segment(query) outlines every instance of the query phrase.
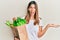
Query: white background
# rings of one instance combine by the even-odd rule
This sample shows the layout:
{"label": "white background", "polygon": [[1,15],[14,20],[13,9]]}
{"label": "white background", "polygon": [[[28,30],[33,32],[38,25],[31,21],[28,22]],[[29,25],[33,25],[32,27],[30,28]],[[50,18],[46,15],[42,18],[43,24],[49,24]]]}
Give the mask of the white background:
{"label": "white background", "polygon": [[[13,37],[12,31],[9,27],[5,25],[5,21],[8,20],[12,20],[13,17],[17,17],[18,16],[22,17],[25,16],[26,12],[26,8],[28,4],[31,0],[30,1],[28,0],[0,0],[0,40],[14,40]],[[37,2],[39,9],[39,14],[42,18],[44,26],[45,26],[49,23],[60,24],[60,0],[34,0]],[[60,40],[60,28],[49,28],[45,34],[43,34],[45,35],[41,37],[40,40]]]}

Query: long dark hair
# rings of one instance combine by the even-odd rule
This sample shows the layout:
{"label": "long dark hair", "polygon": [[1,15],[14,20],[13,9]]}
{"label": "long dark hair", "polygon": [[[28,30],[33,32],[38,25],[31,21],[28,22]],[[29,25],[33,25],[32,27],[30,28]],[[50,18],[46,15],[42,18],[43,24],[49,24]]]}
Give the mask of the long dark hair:
{"label": "long dark hair", "polygon": [[34,25],[39,24],[39,20],[38,11],[38,7],[36,2],[35,1],[31,1],[31,3],[30,1],[27,7],[27,16],[26,14],[25,18],[27,22],[28,23],[29,23],[30,17],[30,15],[29,10],[28,10],[31,5],[34,4],[35,6],[36,11],[34,15],[34,19],[35,19]]}

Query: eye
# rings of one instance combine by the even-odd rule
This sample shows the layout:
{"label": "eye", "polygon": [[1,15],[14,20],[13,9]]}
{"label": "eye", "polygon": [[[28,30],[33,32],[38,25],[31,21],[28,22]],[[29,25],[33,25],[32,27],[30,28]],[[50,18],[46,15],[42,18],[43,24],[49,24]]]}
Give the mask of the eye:
{"label": "eye", "polygon": [[33,8],[31,6],[28,8]]}
{"label": "eye", "polygon": [[30,5],[29,9],[30,8],[34,8],[35,10],[35,5],[34,4]]}

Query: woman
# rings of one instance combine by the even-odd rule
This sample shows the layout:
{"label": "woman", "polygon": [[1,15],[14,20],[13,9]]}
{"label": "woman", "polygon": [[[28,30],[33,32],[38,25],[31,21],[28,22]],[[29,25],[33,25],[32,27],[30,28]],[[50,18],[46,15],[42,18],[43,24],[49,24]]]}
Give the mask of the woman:
{"label": "woman", "polygon": [[[43,25],[42,24],[42,19],[39,17],[38,12],[38,7],[36,2],[35,1],[31,1],[28,5],[27,10],[27,15],[25,16],[26,22],[27,20],[26,27],[28,38],[28,40],[38,40],[38,38],[43,36],[47,30],[47,29],[51,27],[55,27],[60,26],[60,25],[51,24],[47,24],[45,28],[42,30]],[[13,19],[15,19],[14,17]],[[15,36],[15,38],[16,38],[16,37]],[[17,39],[18,39],[18,38],[17,37]]]}
{"label": "woman", "polygon": [[38,38],[43,36],[49,27],[56,27],[60,25],[51,24],[47,24],[45,28],[42,30],[43,24],[42,26],[42,21],[40,20],[43,20],[39,17],[38,12],[38,7],[36,2],[35,1],[31,1],[28,5],[27,10],[27,16],[26,14],[25,18],[27,22],[26,28],[28,36],[28,40],[38,40]]}

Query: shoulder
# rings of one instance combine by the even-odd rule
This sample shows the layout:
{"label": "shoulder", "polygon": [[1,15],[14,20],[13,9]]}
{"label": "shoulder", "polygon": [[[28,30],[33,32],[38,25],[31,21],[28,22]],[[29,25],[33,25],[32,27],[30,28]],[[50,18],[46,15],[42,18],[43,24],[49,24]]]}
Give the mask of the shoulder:
{"label": "shoulder", "polygon": [[42,24],[42,19],[43,18],[39,17],[39,23]]}
{"label": "shoulder", "polygon": [[39,21],[42,20],[41,16],[40,18],[39,16]]}
{"label": "shoulder", "polygon": [[39,17],[39,26],[43,26],[41,27],[45,26],[43,24],[42,18],[40,17]]}

